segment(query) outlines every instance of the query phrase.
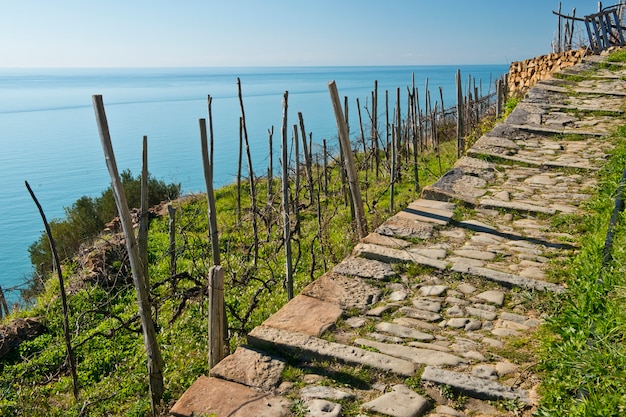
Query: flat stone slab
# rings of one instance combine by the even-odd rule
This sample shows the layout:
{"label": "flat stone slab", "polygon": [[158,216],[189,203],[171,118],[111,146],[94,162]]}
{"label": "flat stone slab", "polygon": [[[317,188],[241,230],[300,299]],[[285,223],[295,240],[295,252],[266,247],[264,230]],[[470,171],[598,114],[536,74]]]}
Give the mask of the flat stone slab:
{"label": "flat stone slab", "polygon": [[315,398],[320,399],[335,400],[333,401],[348,399],[356,397],[354,394],[331,387],[327,386],[306,386],[300,390],[300,398]]}
{"label": "flat stone slab", "polygon": [[422,341],[430,341],[434,339],[433,335],[426,333],[404,326],[397,324],[385,322],[381,322],[375,325],[376,331],[387,333],[399,337],[404,338],[408,338],[417,340]]}
{"label": "flat stone slab", "polygon": [[295,356],[303,360],[314,359],[335,359],[345,363],[358,364],[404,376],[412,376],[415,372],[415,366],[413,362],[379,353],[324,340],[305,334],[272,328],[261,325],[252,330],[248,335],[248,343],[261,349],[268,348],[277,349]]}
{"label": "flat stone slab", "polygon": [[395,344],[384,343],[365,339],[355,339],[354,344],[361,346],[367,346],[375,349],[384,354],[408,360],[416,364],[421,364],[439,366],[457,366],[466,363],[466,360],[457,356],[439,350],[435,350],[419,348]]}
{"label": "flat stone slab", "polygon": [[343,311],[338,305],[301,294],[299,294],[282,307],[282,308],[263,323],[263,326],[303,333],[313,336],[319,336],[327,329],[336,323]]}
{"label": "flat stone slab", "polygon": [[393,248],[400,249],[405,248],[411,246],[411,242],[402,239],[396,238],[389,236],[380,234],[376,232],[373,232],[368,234],[365,238],[361,239],[361,242],[391,247]]}
{"label": "flat stone slab", "polygon": [[479,159],[467,157],[461,157],[455,164],[451,170],[447,172],[433,184],[424,188],[422,192],[422,198],[443,201],[451,201],[456,199],[474,204],[476,199],[485,195],[487,185],[495,179],[496,165]]}
{"label": "flat stone slab", "polygon": [[192,417],[202,415],[210,415],[240,417],[248,417],[252,416],[263,417],[280,417],[287,416],[290,412],[291,402],[284,397],[263,393],[243,385],[217,378],[201,376],[181,397],[171,409],[170,414],[177,417]]}
{"label": "flat stone slab", "polygon": [[447,225],[453,216],[453,211],[443,210],[439,210],[420,206],[414,203],[397,213],[396,216],[409,220],[422,223],[430,223],[438,225]]}
{"label": "flat stone slab", "polygon": [[422,374],[421,379],[427,381],[442,385],[446,385],[470,397],[485,400],[518,400],[530,404],[531,402],[527,395],[526,391],[507,386],[491,380],[476,377],[463,373],[446,370],[432,366],[427,366]]}
{"label": "flat stone slab", "polygon": [[466,263],[458,262],[452,265],[451,270],[456,272],[465,273],[485,278],[492,281],[508,286],[515,286],[523,288],[540,290],[543,291],[552,291],[558,293],[564,292],[565,288],[559,285],[527,278],[486,268],[473,266]]}
{"label": "flat stone slab", "polygon": [[362,405],[363,409],[383,414],[394,417],[419,417],[425,414],[429,405],[428,401],[423,397],[404,385],[400,384],[392,387],[392,391],[385,394],[373,400]]}
{"label": "flat stone slab", "polygon": [[359,278],[354,277],[350,278],[346,276],[334,273],[327,273],[308,285],[300,294],[312,297],[337,305],[345,310],[353,308],[365,309],[369,306],[378,302],[381,296],[382,291]]}
{"label": "flat stone slab", "polygon": [[354,248],[353,255],[357,256],[389,263],[395,263],[412,262],[442,270],[447,268],[447,263],[441,260],[431,258],[406,250],[395,249],[382,246],[360,243]]}
{"label": "flat stone slab", "polygon": [[342,408],[340,404],[329,401],[322,399],[307,399],[303,402],[307,408],[307,412],[305,417],[340,417]]}
{"label": "flat stone slab", "polygon": [[376,229],[375,232],[386,236],[417,239],[427,239],[432,237],[434,228],[431,223],[422,222],[417,220],[416,216],[411,215],[406,213],[400,212],[387,220]]}
{"label": "flat stone slab", "polygon": [[378,260],[370,259],[359,257],[349,256],[333,268],[333,272],[348,276],[358,276],[364,278],[368,278],[386,281],[396,276],[397,275],[389,264]]}
{"label": "flat stone slab", "polygon": [[281,376],[286,364],[281,358],[274,357],[249,347],[239,346],[233,354],[228,356],[221,361],[210,370],[210,376],[227,380],[265,391],[269,391],[277,387],[281,381]]}

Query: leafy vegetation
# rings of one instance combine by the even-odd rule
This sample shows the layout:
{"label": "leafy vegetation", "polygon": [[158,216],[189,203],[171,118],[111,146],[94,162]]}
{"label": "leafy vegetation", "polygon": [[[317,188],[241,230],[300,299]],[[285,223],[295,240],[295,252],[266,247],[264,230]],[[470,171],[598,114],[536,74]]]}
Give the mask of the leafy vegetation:
{"label": "leafy vegetation", "polygon": [[[92,237],[110,219],[114,203],[109,190],[96,199],[84,197],[66,210],[66,220],[55,221],[52,231],[58,244],[62,244],[63,268],[68,288],[72,342],[77,362],[80,398],[76,403],[71,393],[71,380],[62,337],[61,305],[58,295],[58,280],[46,278],[31,308],[14,314],[40,318],[48,330],[43,336],[24,343],[8,357],[0,359],[0,415],[57,416],[146,415],[150,409],[145,361],[135,294],[122,237],[111,231]],[[198,376],[207,372],[206,280],[212,259],[208,233],[207,204],[204,196],[190,196],[171,202],[176,208],[176,273],[171,272],[168,218],[152,218],[148,242],[148,256],[152,306],[164,363],[165,392],[161,409],[167,410]],[[233,184],[215,191],[222,265],[226,273],[226,302],[231,350],[242,342],[248,332],[272,314],[286,302],[284,245],[278,180],[273,180],[271,193],[266,180],[257,182],[257,210],[253,211],[248,181],[243,180],[241,190]],[[338,164],[331,161],[325,171],[321,165],[313,165],[314,193],[304,186],[291,191],[291,217],[295,293],[347,256],[356,240],[347,192]],[[390,214],[390,188],[388,152],[379,150],[380,165],[375,169],[373,155],[358,155],[360,179],[369,229],[373,229]],[[450,168],[456,157],[455,142],[442,142],[434,153],[421,152],[418,158],[420,186],[431,183]],[[420,195],[414,181],[414,167],[406,147],[399,154],[394,197],[395,208],[404,207]],[[153,181],[152,203],[177,196],[178,187]],[[47,242],[42,238],[31,247],[31,259],[39,265],[49,260]],[[138,204],[131,197],[138,182],[128,171],[122,176],[131,205]],[[259,255],[255,257],[254,242],[250,226],[253,214],[258,220]]]}
{"label": "leafy vegetation", "polygon": [[[61,261],[71,259],[78,251],[82,244],[90,244],[93,239],[101,233],[105,225],[117,216],[117,210],[111,186],[96,198],[85,196],[81,197],[70,207],[65,207],[65,218],[61,220],[51,220],[50,226]],[[39,279],[32,280],[32,286],[21,295],[29,296],[41,290],[41,278],[46,278],[45,271],[52,270],[52,254],[46,233],[42,233],[39,239],[29,246],[30,263],[36,268]],[[178,198],[180,193],[180,184],[168,184],[150,177],[148,183],[149,206],[155,205],[161,202]],[[140,176],[134,178],[129,170],[125,170],[120,175],[130,208],[139,208],[141,183]]]}
{"label": "leafy vegetation", "polygon": [[567,277],[568,292],[553,301],[552,306],[554,312],[542,334],[542,356],[541,367],[543,372],[542,401],[536,416],[614,416],[626,414],[626,346],[624,342],[626,331],[626,317],[623,313],[626,303],[626,281],[624,272],[626,267],[626,230],[622,213],[617,226],[611,262],[603,266],[603,247],[619,181],[626,166],[626,127],[619,130],[615,135],[618,144],[612,157],[600,172],[599,185],[597,196],[585,204],[585,213],[576,216],[568,215],[553,219],[559,226],[572,231],[580,236],[581,252],[566,265],[562,275]]}

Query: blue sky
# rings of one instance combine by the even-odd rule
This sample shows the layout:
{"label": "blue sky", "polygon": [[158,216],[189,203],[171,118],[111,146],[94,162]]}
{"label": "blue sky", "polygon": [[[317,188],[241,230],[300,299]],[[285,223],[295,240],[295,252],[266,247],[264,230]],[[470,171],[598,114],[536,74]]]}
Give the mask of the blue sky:
{"label": "blue sky", "polygon": [[[551,13],[560,5],[558,0],[427,0],[180,0],[109,0],[105,1],[73,0],[4,0],[0,9],[0,67],[103,67],[357,65],[505,64],[551,52],[551,42],[555,37],[558,19]],[[578,16],[597,12],[598,2],[594,0],[562,0],[563,11],[570,13],[575,6]]]}

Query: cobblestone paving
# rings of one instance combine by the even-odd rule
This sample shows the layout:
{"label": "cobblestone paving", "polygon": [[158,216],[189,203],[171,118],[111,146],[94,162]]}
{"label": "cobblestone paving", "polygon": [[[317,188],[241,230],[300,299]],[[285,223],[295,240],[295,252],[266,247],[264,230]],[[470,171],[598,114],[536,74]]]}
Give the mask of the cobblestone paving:
{"label": "cobblestone paving", "polygon": [[576,254],[576,237],[558,230],[558,219],[576,212],[597,186],[594,175],[610,154],[613,145],[606,135],[621,123],[626,89],[626,67],[616,64],[608,70],[599,57],[590,57],[581,64],[567,69],[562,77],[544,82],[532,89],[507,120],[479,139],[473,148],[440,180],[423,190],[422,197],[392,217],[355,246],[353,254],[307,288],[248,336],[249,347],[241,347],[212,370],[210,377],[200,377],[171,410],[173,415],[186,416],[201,413],[235,416],[463,416],[530,415],[538,399],[534,357],[524,350],[545,318],[538,301],[542,293],[567,291],[553,272],[560,262]]}

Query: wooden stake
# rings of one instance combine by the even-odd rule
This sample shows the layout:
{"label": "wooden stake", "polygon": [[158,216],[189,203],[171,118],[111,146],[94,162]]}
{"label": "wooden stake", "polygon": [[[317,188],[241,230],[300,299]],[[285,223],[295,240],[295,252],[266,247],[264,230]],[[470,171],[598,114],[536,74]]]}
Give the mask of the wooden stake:
{"label": "wooden stake", "polygon": [[125,193],[119,175],[111,141],[106,115],[101,95],[93,95],[93,101],[99,133],[107,167],[111,178],[113,191],[126,241],[126,245],[131,265],[131,269],[138,302],[138,312],[141,319],[144,345],[148,359],[149,382],[151,399],[152,414],[157,416],[164,389],[162,372],[163,362],[156,337],[155,327],[151,315],[151,309],[146,289],[146,281],[142,274],[143,270],[139,256],[131,218]]}
{"label": "wooden stake", "polygon": [[211,243],[212,259],[214,265],[220,265],[220,259],[219,240],[217,224],[216,207],[213,185],[213,141],[211,109],[211,101],[209,95],[209,110],[211,131],[210,152],[207,139],[206,119],[199,119],[201,142],[202,156],[207,197],[207,203],[209,226],[209,235]]}
{"label": "wooden stake", "polygon": [[[172,204],[168,204],[167,209],[168,209],[169,223],[169,250],[170,264],[170,277],[176,277],[177,271],[177,263],[176,242],[175,238],[176,224],[176,208]],[[174,290],[177,286],[177,282],[174,278],[173,284]]]}
{"label": "wooden stake", "polygon": [[249,177],[251,197],[251,204],[254,247],[254,258],[253,262],[255,266],[258,260],[259,248],[259,243],[257,219],[257,208],[256,203],[257,199],[256,190],[256,182],[254,174],[249,143],[245,118],[245,114],[242,96],[240,78],[237,79],[239,101],[242,115],[241,118],[243,129],[249,173]]}
{"label": "wooden stake", "polygon": [[139,255],[141,259],[143,268],[143,274],[146,286],[145,290],[148,295],[150,294],[148,284],[149,280],[148,265],[148,230],[149,226],[148,187],[148,149],[147,136],[143,136],[142,151],[142,173],[141,177],[140,210],[140,217],[138,234],[137,238]]}
{"label": "wooden stake", "polygon": [[348,131],[346,126],[336,85],[334,81],[330,81],[328,85],[335,114],[340,141],[344,150],[348,180],[355,211],[356,226],[359,239],[363,239],[367,234],[367,227],[364,209],[354,159],[351,148]]}
{"label": "wooden stake", "polygon": [[[69,312],[60,261],[54,240],[44,212],[28,182],[24,181],[27,189],[38,209],[43,222],[53,255],[54,265],[58,275],[63,313],[63,320],[64,336],[73,384],[73,394],[76,401],[79,396],[78,385],[78,381],[76,367],[76,363],[71,343],[71,337],[69,327]],[[4,307],[6,311],[6,301],[4,301]],[[2,298],[4,299],[4,294]]]}
{"label": "wooden stake", "polygon": [[292,264],[291,241],[291,234],[289,210],[289,187],[288,164],[288,150],[287,127],[288,103],[288,92],[285,90],[283,101],[282,138],[282,194],[284,237],[286,256],[286,282],[287,296],[289,300],[293,298],[293,279]]}
{"label": "wooden stake", "polygon": [[226,356],[227,342],[225,336],[227,332],[223,325],[226,323],[225,313],[224,290],[224,273],[221,265],[214,265],[209,270],[209,278],[208,291],[209,303],[208,326],[209,332],[208,336],[209,342],[209,352],[208,356],[209,366],[211,369]]}
{"label": "wooden stake", "polygon": [[461,157],[465,150],[464,137],[463,112],[463,90],[461,80],[461,74],[460,69],[458,69],[456,75],[457,103],[456,107],[457,117],[457,158]]}
{"label": "wooden stake", "polygon": [[313,195],[314,195],[313,184],[312,163],[312,159],[310,151],[310,148],[307,143],[307,137],[305,129],[303,117],[301,112],[298,112],[299,124],[301,132],[302,141],[303,147],[303,151],[305,163],[305,170],[308,193],[309,193],[309,205],[312,205],[314,200]]}

